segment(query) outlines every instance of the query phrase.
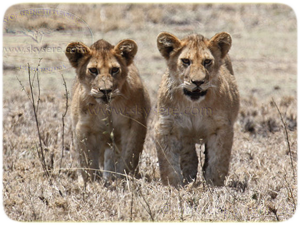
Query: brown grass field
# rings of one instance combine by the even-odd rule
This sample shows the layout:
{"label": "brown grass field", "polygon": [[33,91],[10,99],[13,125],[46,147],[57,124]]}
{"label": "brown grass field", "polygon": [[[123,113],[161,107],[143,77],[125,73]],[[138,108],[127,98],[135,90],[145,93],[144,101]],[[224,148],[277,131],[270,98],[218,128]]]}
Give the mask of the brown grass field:
{"label": "brown grass field", "polygon": [[[5,12],[3,30],[3,204],[6,215],[12,220],[23,221],[169,221],[201,221],[205,222],[228,221],[250,222],[286,221],[295,215],[297,200],[297,30],[296,17],[292,9],[282,4],[70,4],[22,4],[13,6]],[[61,74],[65,79],[68,92],[70,93],[75,74],[63,52],[68,43],[74,41],[82,41],[89,45],[102,38],[115,45],[121,39],[130,38],[136,41],[140,48],[134,61],[150,93],[153,107],[156,102],[156,95],[161,78],[166,66],[156,47],[156,37],[162,31],[168,31],[180,37],[193,33],[199,33],[211,38],[215,33],[223,31],[229,32],[234,40],[230,52],[241,97],[240,112],[235,127],[235,134],[230,171],[224,187],[214,187],[206,185],[200,169],[195,182],[178,190],[161,184],[153,134],[155,118],[154,112],[150,117],[148,133],[140,161],[141,179],[124,178],[107,185],[102,181],[90,183],[85,188],[77,177],[78,165],[72,154],[71,123],[69,110],[64,120],[65,126],[63,133],[62,116],[66,109],[65,88]],[[49,176],[45,172],[38,154],[40,146],[30,93],[28,64],[31,68],[31,78],[33,82],[33,92],[38,109],[37,113],[41,138],[41,143]],[[203,146],[197,146],[199,157],[203,157]],[[59,14],[44,14],[50,10],[56,10]],[[37,8],[45,10],[37,14]],[[40,67],[37,73],[35,67]]]}

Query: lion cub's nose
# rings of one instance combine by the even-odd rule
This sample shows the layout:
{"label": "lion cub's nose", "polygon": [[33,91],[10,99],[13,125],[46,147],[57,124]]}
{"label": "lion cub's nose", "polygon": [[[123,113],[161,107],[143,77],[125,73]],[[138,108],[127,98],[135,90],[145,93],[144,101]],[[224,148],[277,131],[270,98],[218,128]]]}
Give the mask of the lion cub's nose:
{"label": "lion cub's nose", "polygon": [[112,92],[112,89],[99,89],[102,93],[106,95]]}
{"label": "lion cub's nose", "polygon": [[205,81],[203,80],[191,80],[192,83],[199,87],[200,86],[203,84],[204,84]]}

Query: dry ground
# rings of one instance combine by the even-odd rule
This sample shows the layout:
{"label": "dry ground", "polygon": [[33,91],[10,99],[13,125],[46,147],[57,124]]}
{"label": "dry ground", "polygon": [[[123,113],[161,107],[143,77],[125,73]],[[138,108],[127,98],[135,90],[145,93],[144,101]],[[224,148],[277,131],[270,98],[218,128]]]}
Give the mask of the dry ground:
{"label": "dry ground", "polygon": [[[72,5],[61,4],[35,5],[15,5],[8,9],[5,16],[3,36],[4,40],[3,99],[3,201],[5,212],[10,219],[21,221],[278,221],[287,220],[294,215],[297,203],[297,91],[296,18],[293,10],[284,5],[276,4],[168,4],[102,5],[98,4]],[[137,180],[129,178],[106,185],[101,181],[88,184],[85,189],[78,181],[76,171],[77,163],[72,156],[70,113],[66,115],[64,136],[65,144],[62,157],[62,115],[65,110],[65,90],[61,74],[65,77],[70,92],[75,73],[69,66],[63,52],[52,52],[59,47],[64,47],[68,42],[81,40],[89,44],[103,37],[114,44],[123,38],[132,38],[138,43],[139,49],[135,62],[150,93],[154,105],[160,78],[166,68],[165,63],[156,48],[156,35],[162,31],[169,31],[180,37],[192,33],[200,33],[209,37],[220,31],[226,31],[232,34],[233,46],[230,52],[241,95],[241,104],[240,113],[235,126],[235,137],[230,172],[224,187],[217,188],[206,185],[200,171],[195,183],[178,190],[161,185],[153,137],[154,114],[149,120],[149,130],[140,163],[142,178]],[[41,87],[38,116],[47,166],[50,171],[50,178],[45,175],[37,153],[38,145],[38,136],[32,106],[27,96],[29,92],[27,64],[35,68],[39,62],[41,57],[40,68],[49,68],[39,72]],[[77,15],[71,19],[61,18],[57,16],[35,16],[15,17],[21,10],[32,8],[54,8]],[[11,48],[26,46],[50,47],[50,52],[17,52]],[[287,136],[276,106],[280,108],[287,131]],[[203,158],[203,146],[197,146],[199,157]],[[37,83],[35,79],[34,91],[36,99],[38,92]],[[75,18],[80,18],[85,22],[74,23]],[[32,78],[35,71],[31,71]],[[20,83],[25,87],[23,91]]]}

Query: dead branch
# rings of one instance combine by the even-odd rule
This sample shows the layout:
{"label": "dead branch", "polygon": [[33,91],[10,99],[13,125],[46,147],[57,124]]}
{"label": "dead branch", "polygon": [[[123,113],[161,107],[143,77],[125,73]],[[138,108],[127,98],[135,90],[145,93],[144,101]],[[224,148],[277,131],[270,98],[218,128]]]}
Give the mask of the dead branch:
{"label": "dead branch", "polygon": [[148,202],[145,198],[144,195],[143,195],[140,187],[138,187],[138,191],[139,193],[146,205],[146,208],[142,203],[142,205],[146,211],[149,215],[151,219],[152,223],[153,222],[155,221],[153,213],[150,206]]}
{"label": "dead branch", "polygon": [[[35,121],[38,135],[40,152],[38,149],[37,149],[40,160],[44,171],[47,176],[49,177],[49,173],[47,169],[45,159],[43,147],[42,143],[42,139],[40,131],[39,121],[38,120],[37,107],[34,96],[33,89],[33,80],[31,79],[30,66],[28,62],[28,76],[30,89],[31,101],[34,114]],[[37,88],[39,89],[38,100],[40,97],[40,87]],[[38,78],[38,66],[36,72]],[[40,64],[41,58],[38,65],[39,66]],[[39,85],[40,84],[38,80],[38,87]],[[39,80],[39,78],[36,79]]]}
{"label": "dead branch", "polygon": [[62,145],[61,156],[59,173],[60,173],[62,164],[62,160],[64,156],[64,151],[65,147],[64,138],[65,120],[65,117],[67,113],[68,109],[68,99],[69,99],[67,87],[65,79],[62,73],[61,75],[63,80],[63,84],[65,88],[65,110],[63,114],[62,115]]}
{"label": "dead branch", "polygon": [[272,97],[272,102],[273,102],[278,112],[281,119],[281,121],[283,125],[284,128],[286,141],[288,146],[288,150],[290,158],[291,165],[293,174],[294,181],[296,182],[296,179],[294,167],[292,156],[291,148],[290,146],[289,137],[286,124],[280,111],[279,108],[273,98]]}

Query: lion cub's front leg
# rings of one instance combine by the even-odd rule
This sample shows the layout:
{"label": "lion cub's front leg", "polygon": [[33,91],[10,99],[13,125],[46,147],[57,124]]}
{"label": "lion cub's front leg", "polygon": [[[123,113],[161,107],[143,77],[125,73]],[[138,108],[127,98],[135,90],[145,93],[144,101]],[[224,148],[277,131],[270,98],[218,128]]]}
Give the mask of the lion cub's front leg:
{"label": "lion cub's front leg", "polygon": [[180,139],[182,143],[182,149],[180,153],[180,163],[182,171],[184,182],[184,184],[191,182],[196,179],[198,166],[199,162],[198,160],[198,156],[196,152],[195,145],[194,141],[189,136],[187,137],[181,137]]}
{"label": "lion cub's front leg", "polygon": [[107,146],[105,149],[104,154],[103,173],[103,178],[108,181],[108,180],[112,179],[115,175],[114,172],[116,171],[115,162],[115,149],[116,148],[112,147],[112,143],[111,146]]}
{"label": "lion cub's front leg", "polygon": [[172,125],[167,123],[161,119],[157,124],[155,130],[156,147],[158,156],[160,171],[161,178],[164,185],[168,185],[169,184],[176,187],[183,185],[183,177],[181,173],[180,163],[180,159],[181,143],[178,139],[176,134],[172,130]]}
{"label": "lion cub's front leg", "polygon": [[127,174],[129,173],[138,177],[139,173],[139,169],[138,166],[140,155],[142,154],[143,146],[146,135],[147,130],[146,125],[146,119],[144,118],[139,121],[135,119],[134,118],[131,122],[131,128],[129,132],[127,129],[122,130],[121,143],[122,149],[118,149],[122,151],[118,154],[120,154],[117,161],[117,172],[122,174],[126,173]]}
{"label": "lion cub's front leg", "polygon": [[207,143],[205,145],[205,162],[203,166],[203,170],[204,176],[206,180],[209,184],[214,184],[212,185],[220,186],[224,185],[224,180],[228,173],[230,160],[231,150],[233,142],[233,127],[224,127],[216,132],[216,133],[211,135],[208,139]]}
{"label": "lion cub's front leg", "polygon": [[85,182],[87,181],[91,181],[96,180],[97,176],[101,175],[100,172],[99,161],[101,157],[103,158],[101,150],[104,147],[99,143],[100,135],[98,134],[90,134],[90,132],[78,124],[75,131],[73,135],[74,139],[75,149],[77,153],[79,159],[80,169],[82,176]]}

